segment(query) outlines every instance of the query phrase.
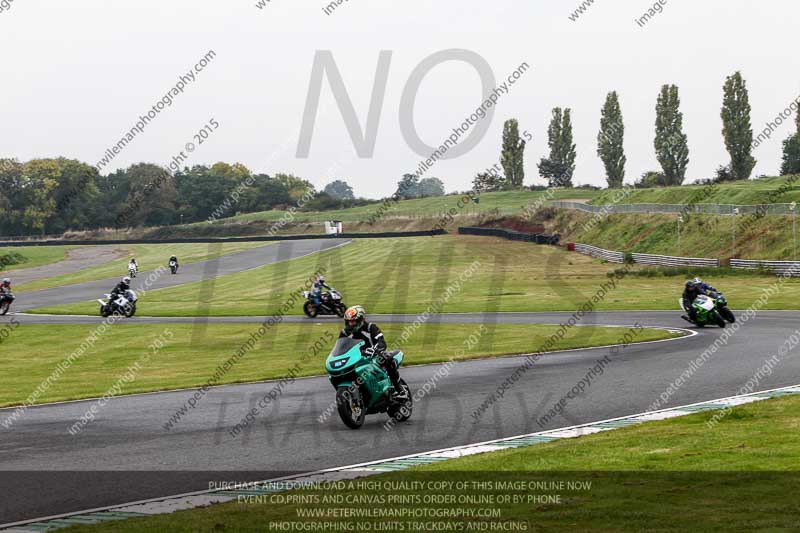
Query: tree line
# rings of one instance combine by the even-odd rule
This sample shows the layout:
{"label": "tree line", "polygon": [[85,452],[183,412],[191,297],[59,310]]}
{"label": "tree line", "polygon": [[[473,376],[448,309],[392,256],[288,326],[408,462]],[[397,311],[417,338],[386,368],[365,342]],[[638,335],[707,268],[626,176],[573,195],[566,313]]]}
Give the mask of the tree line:
{"label": "tree line", "polygon": [[304,210],[340,209],[373,202],[356,198],[351,188],[344,181],[336,180],[317,192],[308,180],[288,174],[254,174],[242,164],[217,163],[211,166],[197,165],[171,174],[157,164],[139,163],[105,176],[99,174],[95,167],[76,160],[61,157],[20,162],[14,159],[0,159],[0,235],[59,234],[69,230],[155,226],[204,221],[213,215],[224,217],[242,213],[288,208],[311,191],[313,199],[302,206]]}
{"label": "tree line", "polygon": [[[678,86],[666,84],[662,87],[657,98],[654,143],[655,154],[661,170],[644,172],[635,185],[642,187],[676,186],[683,184],[690,159],[689,141],[683,127],[683,114],[680,109],[680,95]],[[723,100],[721,109],[722,135],[730,160],[718,168],[712,181],[719,182],[743,180],[749,179],[756,164],[753,154],[754,142],[748,89],[741,73],[737,71],[726,79],[723,88]],[[553,108],[547,133],[549,154],[538,162],[539,175],[552,187],[572,187],[577,151],[574,143],[571,109]],[[608,188],[621,188],[625,177],[627,160],[624,149],[625,127],[618,92],[612,90],[607,95],[601,114],[596,153],[603,162]],[[526,142],[533,138],[525,131],[526,140],[520,137],[518,120],[510,119],[504,123],[500,161],[504,172],[491,171],[478,173],[473,180],[473,188],[481,192],[519,189],[523,187],[524,169],[523,161]],[[797,114],[797,130],[783,144],[782,175],[800,173],[800,113]]]}

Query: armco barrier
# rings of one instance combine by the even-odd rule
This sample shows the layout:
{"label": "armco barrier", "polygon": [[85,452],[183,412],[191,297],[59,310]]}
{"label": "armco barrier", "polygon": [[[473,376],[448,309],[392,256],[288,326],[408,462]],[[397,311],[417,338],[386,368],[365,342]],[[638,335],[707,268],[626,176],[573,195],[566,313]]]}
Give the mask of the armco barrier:
{"label": "armco barrier", "polygon": [[447,233],[443,228],[435,230],[399,232],[363,233],[344,233],[336,235],[319,234],[276,236],[227,237],[223,238],[187,238],[153,239],[103,240],[55,240],[33,241],[14,241],[0,242],[0,247],[53,246],[94,245],[154,244],[208,243],[260,242],[265,241],[307,240],[336,238],[347,239],[398,238],[403,237],[421,237],[443,235]]}
{"label": "armco barrier", "polygon": [[669,267],[676,266],[687,266],[708,267],[715,268],[720,266],[720,260],[718,259],[678,257],[646,254],[632,253],[635,263],[656,266],[665,266]]}
{"label": "armco barrier", "polygon": [[490,236],[504,238],[516,241],[530,242],[538,244],[542,244],[557,245],[560,240],[560,235],[554,235],[526,233],[498,228],[464,227],[459,227],[457,233],[467,235]]}
{"label": "armco barrier", "polygon": [[[719,259],[696,258],[680,257],[646,254],[632,253],[632,257],[635,263],[640,264],[654,266],[674,267],[679,266],[716,267],[720,267]],[[580,244],[575,244],[575,251],[590,256],[603,259],[609,262],[618,263],[624,263],[624,252],[607,250],[590,245]]]}
{"label": "armco barrier", "polygon": [[753,260],[739,259],[731,259],[730,264],[733,269],[757,270],[759,269],[768,270],[780,275],[790,274],[792,276],[800,276],[800,262],[786,261]]}
{"label": "armco barrier", "polygon": [[609,262],[618,263],[624,263],[624,252],[606,250],[595,246],[576,243],[575,246],[575,251],[582,254],[605,260]]}

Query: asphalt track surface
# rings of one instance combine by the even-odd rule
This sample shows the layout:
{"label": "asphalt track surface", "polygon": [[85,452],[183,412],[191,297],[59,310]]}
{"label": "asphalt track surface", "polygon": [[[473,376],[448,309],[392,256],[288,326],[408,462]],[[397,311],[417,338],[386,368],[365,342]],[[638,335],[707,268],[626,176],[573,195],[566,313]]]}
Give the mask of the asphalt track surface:
{"label": "asphalt track surface", "polygon": [[[308,240],[284,241],[255,248],[245,251],[221,256],[215,259],[181,265],[178,274],[172,276],[168,270],[159,274],[152,270],[139,272],[132,282],[131,287],[136,291],[143,290],[145,283],[150,281],[147,290],[161,289],[198,281],[211,280],[217,277],[235,273],[283,261],[295,259],[342,245],[350,241],[343,239],[325,239],[323,240]],[[118,277],[110,278],[55,288],[19,293],[11,311],[19,312],[40,307],[88,301],[101,298],[113,288],[126,273],[122,272]],[[210,252],[221,251],[221,245],[211,243],[209,247]]]}
{"label": "asphalt track surface", "polygon": [[[277,381],[214,387],[169,430],[165,425],[196,391],[188,390],[118,397],[109,401],[91,424],[74,436],[66,431],[94,402],[90,400],[32,407],[10,429],[0,428],[0,524],[205,489],[210,481],[247,481],[334,467],[557,428],[643,412],[723,333],[719,328],[705,328],[693,336],[671,341],[629,346],[615,350],[604,348],[567,351],[545,355],[475,423],[472,414],[523,361],[519,356],[456,363],[416,405],[411,421],[386,432],[384,415],[372,415],[358,432],[345,428],[335,412],[323,422],[319,418],[335,397],[326,377],[299,379],[283,387],[281,395],[258,414],[257,422],[235,438],[228,433],[265,394],[278,386]],[[735,395],[800,325],[800,312],[762,312],[748,322],[659,408],[688,404]],[[620,325],[620,340],[633,324],[684,329],[686,323],[674,312],[600,312],[585,316],[582,325]],[[506,324],[563,323],[572,313],[475,313],[434,316],[430,323]],[[800,383],[800,358],[791,353],[783,357],[772,375],[761,379],[757,391]],[[610,361],[584,394],[569,401],[563,413],[540,425],[541,418],[606,355]],[[430,382],[443,365],[407,367],[401,372],[414,391]],[[15,316],[21,323],[96,323],[97,317]],[[417,316],[389,315],[372,317],[378,322],[409,322]],[[138,317],[135,323],[167,323],[196,320]],[[259,322],[259,317],[209,318],[215,322]],[[62,297],[86,299],[82,288]],[[0,422],[14,409],[0,409]],[[276,245],[243,253],[265,253]],[[292,320],[312,322],[295,316]]]}

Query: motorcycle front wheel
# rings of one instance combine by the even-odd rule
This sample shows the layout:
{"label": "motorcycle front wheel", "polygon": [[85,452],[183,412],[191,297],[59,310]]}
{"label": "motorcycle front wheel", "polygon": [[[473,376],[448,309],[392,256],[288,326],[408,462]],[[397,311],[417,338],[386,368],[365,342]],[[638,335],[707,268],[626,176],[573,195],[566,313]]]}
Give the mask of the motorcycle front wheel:
{"label": "motorcycle front wheel", "polygon": [[337,389],[336,398],[338,412],[344,424],[351,429],[359,429],[364,423],[366,412],[360,392],[357,388],[352,390],[348,387],[341,387]]}
{"label": "motorcycle front wheel", "polygon": [[340,303],[335,309],[336,313],[338,317],[343,318],[346,310],[346,308],[343,303]]}
{"label": "motorcycle front wheel", "polygon": [[719,327],[724,328],[726,327],[726,323],[724,319],[719,312],[715,312],[713,317],[714,321]]}
{"label": "motorcycle front wheel", "polygon": [[0,316],[6,315],[8,313],[11,303],[12,302],[5,301],[1,303],[0,304]]}
{"label": "motorcycle front wheel", "polygon": [[724,308],[719,309],[719,314],[720,313],[723,319],[730,323],[735,323],[736,318],[735,317],[734,313],[728,308],[726,307],[722,307]]}
{"label": "motorcycle front wheel", "polygon": [[136,304],[134,303],[135,304],[131,304],[124,307],[123,310],[125,317],[130,318],[135,315],[136,309]]}
{"label": "motorcycle front wheel", "polygon": [[311,302],[306,302],[303,308],[306,315],[311,318],[315,318],[318,314],[318,310],[316,306]]}

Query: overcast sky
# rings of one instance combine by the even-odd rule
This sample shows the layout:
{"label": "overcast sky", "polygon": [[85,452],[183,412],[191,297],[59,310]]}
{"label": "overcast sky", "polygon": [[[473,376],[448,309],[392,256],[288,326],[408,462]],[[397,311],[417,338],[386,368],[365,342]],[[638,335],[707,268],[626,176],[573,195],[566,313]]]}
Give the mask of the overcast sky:
{"label": "overcast sky", "polygon": [[[14,0],[8,5],[0,2],[0,129],[0,156],[24,160],[61,155],[94,164],[211,49],[217,56],[112,162],[113,169],[145,160],[166,165],[212,117],[221,126],[189,156],[189,163],[241,162],[257,173],[291,172],[321,187],[335,177],[348,180],[360,196],[375,197],[391,194],[400,175],[416,170],[421,157],[405,143],[399,124],[400,99],[411,72],[425,58],[444,49],[468,49],[487,60],[499,84],[524,61],[532,67],[498,104],[487,134],[477,146],[462,157],[438,162],[428,174],[443,179],[448,190],[467,190],[475,173],[498,162],[503,120],[514,117],[535,137],[526,150],[526,184],[540,183],[535,163],[546,153],[546,127],[553,106],[572,107],[578,153],[575,183],[606,184],[602,164],[595,154],[600,111],[607,91],[618,90],[626,123],[627,182],[657,166],[652,145],[656,97],[662,83],[680,86],[685,128],[692,149],[687,181],[709,177],[718,165],[727,161],[719,115],[723,82],[734,70],[741,70],[749,84],[755,134],[800,94],[797,36],[800,5],[796,0],[668,0],[661,13],[642,28],[635,22],[653,3],[630,0],[597,0],[575,23],[568,18],[581,0],[540,1],[408,0],[348,0],[326,16],[324,0],[272,0],[259,10],[255,0],[212,1],[202,0]],[[394,51],[373,155],[359,159],[326,79],[308,159],[295,156],[316,50],[331,50],[363,128],[365,124],[381,49]],[[430,145],[439,145],[482,101],[480,78],[472,65],[454,61],[437,66],[425,77],[415,103],[414,120],[419,136]],[[770,140],[758,147],[755,174],[774,174],[780,166],[781,142],[794,128],[788,121]]]}

